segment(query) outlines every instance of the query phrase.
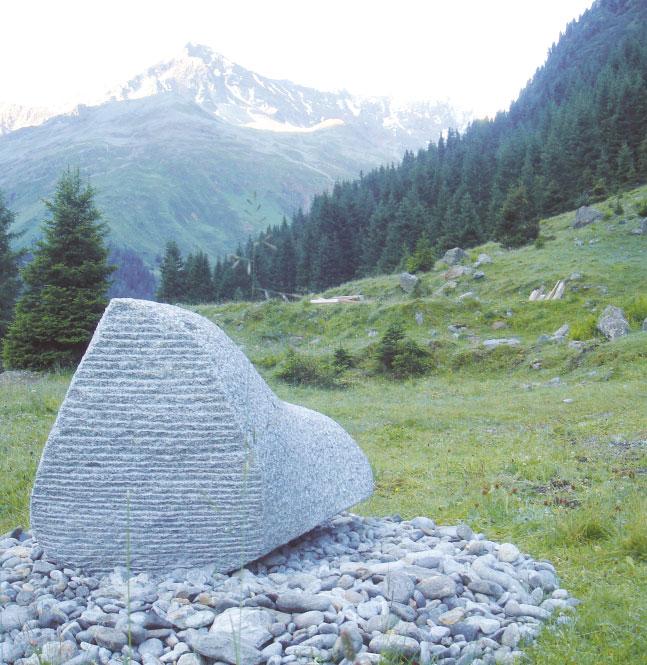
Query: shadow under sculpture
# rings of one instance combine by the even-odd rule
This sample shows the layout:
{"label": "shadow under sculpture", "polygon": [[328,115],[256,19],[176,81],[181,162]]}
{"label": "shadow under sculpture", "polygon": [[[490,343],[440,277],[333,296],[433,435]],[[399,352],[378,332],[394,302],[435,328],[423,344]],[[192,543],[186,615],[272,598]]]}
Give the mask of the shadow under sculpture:
{"label": "shadow under sculpture", "polygon": [[107,572],[116,566],[129,565],[133,571],[159,572],[212,564],[219,572],[229,572],[304,533],[331,516],[371,496],[374,482],[368,461],[352,438],[333,420],[317,412],[279,400],[232,340],[209,320],[179,307],[129,299],[112,299],[73,378],[43,452],[31,497],[31,524],[36,538],[52,560],[93,572]]}

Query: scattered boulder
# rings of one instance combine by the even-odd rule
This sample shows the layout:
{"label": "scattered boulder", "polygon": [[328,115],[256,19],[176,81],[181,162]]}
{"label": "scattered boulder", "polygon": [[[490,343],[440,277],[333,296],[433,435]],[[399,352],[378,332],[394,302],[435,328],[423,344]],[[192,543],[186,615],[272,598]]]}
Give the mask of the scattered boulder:
{"label": "scattered boulder", "polygon": [[404,272],[400,274],[399,280],[400,288],[407,293],[412,293],[415,289],[419,281],[418,277],[408,272]]}
{"label": "scattered boulder", "polygon": [[647,332],[647,318],[645,318],[642,324],[642,330],[643,332]]}
{"label": "scattered boulder", "polygon": [[474,267],[477,268],[481,266],[481,265],[490,264],[492,263],[492,259],[489,255],[485,253],[481,253],[478,257],[476,262],[474,263]]}
{"label": "scattered boulder", "polygon": [[564,293],[566,284],[565,280],[559,280],[548,294],[545,299],[548,300],[557,300],[561,299]]}
{"label": "scattered boulder", "polygon": [[602,218],[603,216],[601,212],[592,206],[582,206],[576,211],[575,220],[573,224],[573,228],[580,228],[589,225]]}
{"label": "scattered boulder", "polygon": [[493,323],[491,327],[494,330],[498,330],[503,329],[508,327],[507,321],[499,320]]}
{"label": "scattered boulder", "polygon": [[453,335],[457,336],[466,332],[467,330],[467,325],[460,323],[454,324],[448,324],[448,329]]}
{"label": "scattered boulder", "polygon": [[454,280],[449,280],[437,289],[435,290],[433,295],[437,297],[445,295],[446,291],[455,289],[458,285],[458,282]]}
{"label": "scattered boulder", "polygon": [[520,344],[520,340],[517,338],[499,338],[497,339],[490,339],[482,341],[483,346],[487,348],[495,348],[499,346],[516,346]]}
{"label": "scattered boulder", "polygon": [[474,271],[472,278],[475,280],[479,280],[484,278],[485,277],[485,273],[482,271],[476,271],[475,273]]}
{"label": "scattered boulder", "polygon": [[418,325],[422,325],[424,321],[424,316],[422,312],[418,311],[414,315],[417,326]]}
{"label": "scattered boulder", "polygon": [[647,235],[647,218],[642,218],[640,221],[639,226],[632,230],[632,233],[636,235]]}
{"label": "scattered boulder", "polygon": [[546,294],[543,286],[532,291],[529,297],[530,302],[540,301],[557,300],[562,299],[565,291],[566,284],[566,280],[558,280],[558,281],[548,294]]}
{"label": "scattered boulder", "polygon": [[607,339],[612,340],[628,334],[629,330],[629,325],[624,312],[621,308],[610,305],[605,308],[597,323],[597,328]]}
{"label": "scattered boulder", "polygon": [[538,343],[563,342],[566,338],[570,331],[570,327],[566,322],[557,330],[551,335],[541,335],[538,339]]}
{"label": "scattered boulder", "polygon": [[529,297],[529,302],[533,302],[545,299],[545,295],[543,287],[533,289]]}
{"label": "scattered boulder", "polygon": [[456,265],[460,263],[467,258],[467,254],[462,248],[456,247],[446,251],[442,259],[446,263],[451,266]]}
{"label": "scattered boulder", "polygon": [[445,281],[456,279],[466,275],[469,275],[473,273],[473,269],[469,267],[465,266],[458,265],[454,265],[446,271],[443,275]]}

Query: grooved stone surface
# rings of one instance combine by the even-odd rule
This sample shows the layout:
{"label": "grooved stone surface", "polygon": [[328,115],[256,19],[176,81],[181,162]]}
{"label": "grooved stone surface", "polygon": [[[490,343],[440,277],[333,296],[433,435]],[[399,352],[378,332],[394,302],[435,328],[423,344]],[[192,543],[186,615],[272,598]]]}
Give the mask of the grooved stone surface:
{"label": "grooved stone surface", "polygon": [[279,400],[230,338],[208,319],[177,307],[129,299],[112,299],[75,374],[43,452],[31,498],[31,525],[37,539],[51,559],[96,573],[129,564],[134,571],[161,571],[212,564],[221,572],[231,571],[304,533],[327,518],[369,497],[374,484],[368,461],[350,436],[336,423],[320,413]]}

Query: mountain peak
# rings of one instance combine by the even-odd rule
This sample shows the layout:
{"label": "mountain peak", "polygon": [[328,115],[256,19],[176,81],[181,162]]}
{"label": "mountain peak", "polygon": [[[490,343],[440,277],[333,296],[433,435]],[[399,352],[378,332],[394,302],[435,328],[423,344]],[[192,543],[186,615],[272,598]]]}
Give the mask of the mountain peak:
{"label": "mountain peak", "polygon": [[201,60],[205,65],[216,65],[232,68],[235,64],[220,53],[215,51],[209,46],[202,44],[197,44],[189,41],[185,46],[179,59],[194,58]]}
{"label": "mountain peak", "polygon": [[196,104],[216,118],[229,124],[256,130],[297,133],[319,131],[350,124],[374,125],[379,124],[393,134],[412,136],[429,128],[429,135],[433,134],[438,126],[446,123],[447,117],[453,115],[447,104],[426,103],[409,106],[394,103],[386,97],[366,99],[354,96],[347,92],[325,92],[293,83],[287,80],[275,80],[253,72],[235,63],[206,45],[188,42],[177,57],[154,65],[109,96],[111,100],[126,100],[171,93]]}

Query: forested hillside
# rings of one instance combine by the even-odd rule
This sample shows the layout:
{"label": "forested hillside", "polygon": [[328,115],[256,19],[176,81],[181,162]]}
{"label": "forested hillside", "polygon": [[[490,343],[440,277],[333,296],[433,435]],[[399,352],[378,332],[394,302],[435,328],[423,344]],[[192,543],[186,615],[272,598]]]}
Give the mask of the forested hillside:
{"label": "forested hillside", "polygon": [[215,272],[215,294],[218,299],[258,296],[257,287],[288,292],[318,290],[373,273],[393,271],[408,261],[409,270],[424,269],[435,254],[453,245],[472,246],[492,238],[512,247],[523,244],[537,237],[539,216],[556,213],[605,196],[647,179],[647,4],[642,0],[598,0],[578,21],[570,23],[558,43],[551,48],[546,61],[506,113],[471,123],[463,134],[453,131],[417,154],[407,153],[400,164],[381,167],[355,180],[337,184],[332,192],[317,196],[308,212],[298,212],[290,222],[268,229],[236,254],[218,263]]}

